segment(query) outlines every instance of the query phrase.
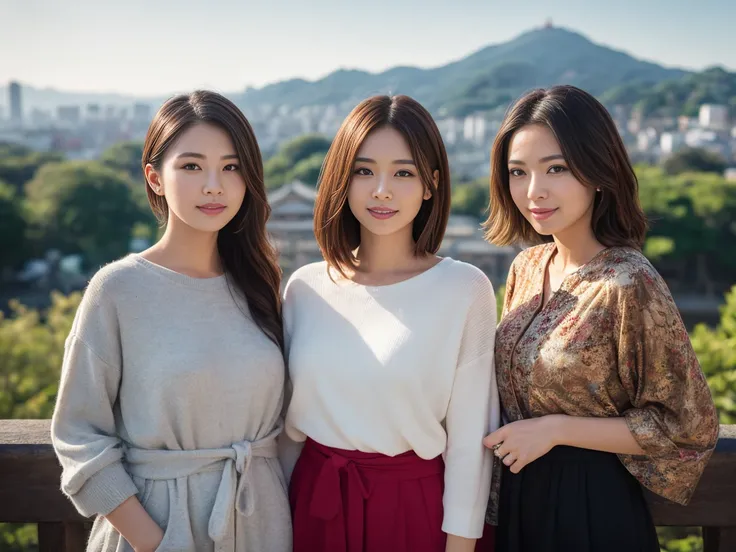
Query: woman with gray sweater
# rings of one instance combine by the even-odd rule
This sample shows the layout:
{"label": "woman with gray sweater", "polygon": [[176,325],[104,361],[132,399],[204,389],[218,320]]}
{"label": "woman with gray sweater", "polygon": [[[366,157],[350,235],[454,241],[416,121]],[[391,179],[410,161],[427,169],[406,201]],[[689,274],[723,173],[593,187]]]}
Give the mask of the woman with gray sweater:
{"label": "woman with gray sweater", "polygon": [[53,444],[63,468],[62,489],[83,516],[97,516],[86,550],[97,552],[205,552],[287,552],[291,550],[291,524],[284,478],[277,458],[275,437],[281,430],[284,372],[279,292],[280,272],[264,228],[269,212],[264,188],[261,156],[251,127],[238,108],[222,96],[209,92],[197,92],[168,100],[154,118],[147,135],[142,162],[150,204],[166,228],[161,240],[142,254],[132,254],[101,269],[90,282],[67,339],[58,398],[52,424]]}

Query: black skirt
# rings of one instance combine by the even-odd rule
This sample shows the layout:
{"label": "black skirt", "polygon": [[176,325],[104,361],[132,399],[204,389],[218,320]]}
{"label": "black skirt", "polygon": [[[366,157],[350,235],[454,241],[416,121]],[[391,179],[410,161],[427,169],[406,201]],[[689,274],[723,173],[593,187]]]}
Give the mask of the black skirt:
{"label": "black skirt", "polygon": [[660,552],[657,536],[640,484],[625,468],[615,454],[563,446],[553,448],[549,453],[523,468],[519,474],[514,474],[504,467],[502,478],[496,552]]}

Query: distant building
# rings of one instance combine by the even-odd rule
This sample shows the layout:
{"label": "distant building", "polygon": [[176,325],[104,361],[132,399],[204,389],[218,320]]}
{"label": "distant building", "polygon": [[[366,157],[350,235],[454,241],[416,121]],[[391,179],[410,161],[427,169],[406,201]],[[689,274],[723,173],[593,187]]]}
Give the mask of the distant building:
{"label": "distant building", "polygon": [[678,132],[663,132],[660,137],[660,149],[663,155],[670,155],[675,153],[685,147],[685,139],[684,135]]}
{"label": "distant building", "polygon": [[150,123],[152,116],[151,111],[151,107],[149,104],[141,103],[136,103],[133,107],[133,119],[138,122]]}
{"label": "distant building", "polygon": [[479,115],[472,115],[466,117],[464,121],[463,135],[465,140],[479,145],[484,143],[487,132],[487,124],[485,118]]}
{"label": "distant building", "polygon": [[[278,249],[285,280],[297,269],[305,264],[323,260],[313,232],[313,217],[316,191],[303,183],[296,181],[269,192],[268,199],[272,212],[267,227],[274,244]],[[451,215],[447,230],[439,254],[473,264],[486,273],[496,287],[504,284],[510,266],[519,249],[511,247],[498,247],[484,241],[478,220],[472,217]]]}
{"label": "distant building", "polygon": [[72,105],[68,106],[59,106],[57,109],[57,119],[59,122],[75,126],[79,124],[81,119],[81,109],[79,105]]}
{"label": "distant building", "polygon": [[725,131],[729,129],[729,106],[713,104],[704,104],[700,107],[699,114],[699,122],[701,127],[708,129],[719,131]]}
{"label": "distant building", "polygon": [[736,182],[736,167],[732,167],[725,170],[724,176],[727,181]]}
{"label": "distant building", "polygon": [[643,151],[645,152],[650,151],[657,142],[658,135],[654,128],[648,128],[637,133],[637,147],[639,151]]}
{"label": "distant building", "polygon": [[10,122],[12,126],[21,127],[23,123],[22,96],[22,89],[20,84],[16,82],[10,82],[9,87],[9,92]]}

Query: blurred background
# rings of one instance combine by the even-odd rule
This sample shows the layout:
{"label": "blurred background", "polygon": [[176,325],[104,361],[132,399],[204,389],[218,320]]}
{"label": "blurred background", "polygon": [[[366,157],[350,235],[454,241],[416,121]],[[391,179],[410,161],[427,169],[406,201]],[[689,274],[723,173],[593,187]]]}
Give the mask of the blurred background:
{"label": "blurred background", "polygon": [[[652,223],[645,250],[672,290],[716,399],[722,423],[736,423],[736,4],[731,0],[620,0],[614,4],[599,0],[527,0],[523,5],[487,0],[381,0],[360,4],[333,0],[252,2],[227,0],[114,2],[30,0],[0,0],[0,331],[0,418],[48,418],[53,408],[64,342],[86,281],[103,264],[151,245],[161,232],[148,208],[140,164],[143,138],[154,112],[171,95],[205,87],[225,94],[242,109],[255,129],[265,161],[265,177],[273,212],[269,225],[286,277],[297,267],[321,258],[311,229],[315,189],[324,154],[344,117],[361,100],[373,94],[409,94],[424,104],[434,115],[449,150],[453,184],[452,215],[441,253],[477,265],[491,278],[500,295],[515,248],[497,248],[483,241],[479,226],[488,206],[489,148],[509,103],[531,87],[573,83],[596,95],[610,111],[636,165],[641,202]],[[36,550],[35,527],[0,523],[0,551]],[[703,550],[698,529],[661,529],[662,550],[685,552]]]}

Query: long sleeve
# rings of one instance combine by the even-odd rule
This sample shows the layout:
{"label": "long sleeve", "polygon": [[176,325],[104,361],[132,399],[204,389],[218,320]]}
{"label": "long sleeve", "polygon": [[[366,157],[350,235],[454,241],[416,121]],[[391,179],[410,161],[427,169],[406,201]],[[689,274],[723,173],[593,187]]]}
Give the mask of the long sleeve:
{"label": "long sleeve", "polygon": [[66,342],[59,390],[51,427],[53,445],[63,468],[61,488],[82,515],[108,514],[137,492],[137,488],[121,463],[123,452],[116,430],[114,411],[121,375],[121,356],[115,307],[94,279],[86,292],[75,319],[72,330]]}
{"label": "long sleeve", "polygon": [[[293,300],[289,293],[289,286],[288,283],[284,290],[283,303],[284,349],[284,353],[286,372],[284,387],[284,401],[282,411],[282,417],[285,420],[288,409],[293,393],[293,384],[289,374],[289,355],[292,338],[293,326]],[[279,460],[287,482],[290,481],[294,468],[304,446],[304,442],[300,442],[292,439],[284,429],[278,438],[278,452]]]}
{"label": "long sleeve", "polygon": [[494,366],[494,344],[496,321],[496,304],[492,286],[484,275],[475,279],[471,295],[473,303],[466,320],[459,357],[446,418],[447,446],[445,453],[445,488],[443,500],[444,511],[443,532],[468,538],[481,538],[486,508],[490,491],[492,456],[482,443],[482,439],[491,431],[499,427],[500,413]]}
{"label": "long sleeve", "polygon": [[629,429],[647,456],[619,455],[626,468],[644,485],[655,493],[681,504],[689,501],[717,442],[719,425],[711,394],[676,306],[663,280],[651,267],[644,267],[628,276],[628,282],[617,282],[611,295],[615,303],[610,306],[617,315],[616,328],[619,376],[633,406],[624,413]]}

